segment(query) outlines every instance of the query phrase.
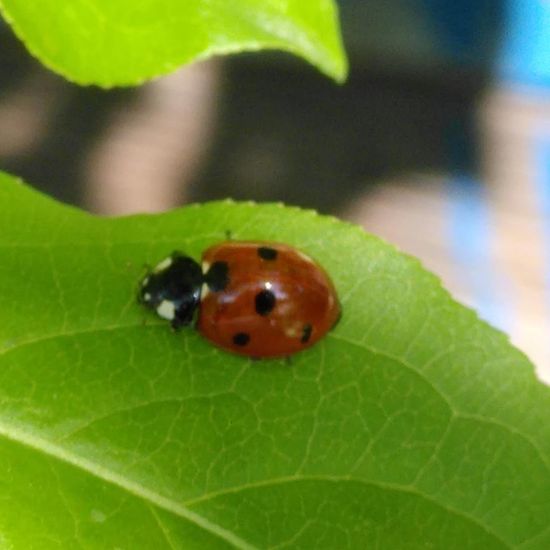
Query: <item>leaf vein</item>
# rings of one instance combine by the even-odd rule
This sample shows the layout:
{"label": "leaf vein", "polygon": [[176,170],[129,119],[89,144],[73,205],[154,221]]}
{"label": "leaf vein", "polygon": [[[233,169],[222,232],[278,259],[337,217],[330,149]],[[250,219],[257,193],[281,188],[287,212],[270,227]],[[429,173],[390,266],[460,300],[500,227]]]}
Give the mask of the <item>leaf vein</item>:
{"label": "leaf vein", "polygon": [[257,550],[255,547],[232,532],[213,522],[191,510],[184,504],[177,502],[142,485],[83,457],[74,454],[62,447],[46,440],[34,434],[0,424],[0,436],[8,440],[25,446],[77,468],[99,479],[112,484],[143,501],[147,505],[154,505],[194,524],[213,535],[242,550]]}
{"label": "leaf vein", "polygon": [[377,349],[362,342],[355,342],[336,334],[331,334],[329,336],[352,345],[355,345],[375,354],[388,358],[400,363],[405,368],[416,374],[430,386],[441,398],[448,406],[452,415],[456,417],[468,420],[474,420],[481,423],[498,427],[520,438],[530,445],[535,451],[547,470],[550,470],[550,462],[536,443],[527,435],[517,429],[506,424],[492,417],[484,417],[477,415],[464,413],[456,409],[450,399],[445,395],[441,391],[423,372],[412,365],[402,358]]}
{"label": "leaf vein", "polygon": [[429,502],[451,514],[466,520],[476,525],[488,534],[493,537],[505,547],[511,549],[512,547],[501,538],[496,532],[476,518],[465,512],[448,505],[440,502],[431,496],[424,494],[417,489],[409,486],[403,486],[395,484],[346,476],[330,475],[299,475],[283,476],[278,478],[268,479],[210,492],[197,498],[186,500],[183,504],[188,508],[207,502],[221,496],[229,495],[252,489],[270,487],[290,483],[313,481],[337,483],[356,483],[360,485],[374,487],[385,490],[398,492],[418,497]]}

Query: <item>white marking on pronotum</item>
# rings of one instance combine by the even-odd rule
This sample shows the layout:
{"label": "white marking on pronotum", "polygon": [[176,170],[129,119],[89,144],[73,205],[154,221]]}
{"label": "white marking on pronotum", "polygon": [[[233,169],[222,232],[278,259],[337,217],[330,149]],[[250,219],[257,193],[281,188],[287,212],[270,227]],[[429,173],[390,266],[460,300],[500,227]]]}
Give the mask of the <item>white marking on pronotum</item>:
{"label": "white marking on pronotum", "polygon": [[151,297],[151,294],[149,293],[144,293],[143,297],[145,301],[150,301]]}
{"label": "white marking on pronotum", "polygon": [[171,265],[173,261],[172,257],[169,256],[163,260],[154,268],[154,272],[157,273],[162,271],[166,269]]}
{"label": "white marking on pronotum", "polygon": [[174,303],[167,300],[163,300],[159,305],[156,310],[158,315],[163,318],[167,320],[173,320],[175,317],[175,308]]}
{"label": "white marking on pronotum", "polygon": [[150,279],[150,277],[148,276],[146,277],[142,280],[141,286],[144,287],[147,285]]}

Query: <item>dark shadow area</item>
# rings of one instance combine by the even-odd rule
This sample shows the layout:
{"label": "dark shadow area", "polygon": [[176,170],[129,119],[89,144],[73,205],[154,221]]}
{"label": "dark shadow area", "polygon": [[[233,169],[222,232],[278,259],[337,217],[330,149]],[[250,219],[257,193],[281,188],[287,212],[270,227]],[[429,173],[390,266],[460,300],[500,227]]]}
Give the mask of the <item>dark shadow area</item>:
{"label": "dark shadow area", "polygon": [[[489,82],[503,16],[503,2],[470,0],[457,3],[426,0],[402,2],[346,0],[341,3],[344,34],[351,61],[350,79],[344,86],[336,85],[304,63],[283,55],[261,53],[226,58],[216,135],[185,199],[197,201],[229,197],[265,201],[282,201],[334,213],[378,181],[415,172],[471,172],[476,170],[477,152],[474,117],[477,99]],[[28,54],[6,25],[0,26],[0,104],[32,75],[42,88],[43,101],[53,101],[53,111],[43,135],[23,154],[0,155],[0,168],[21,176],[47,193],[68,203],[83,204],[84,161],[91,147],[101,139],[114,111],[127,108],[139,93],[139,89],[105,90],[75,86],[50,73]]]}
{"label": "dark shadow area", "polygon": [[219,131],[207,163],[192,189],[192,198],[197,201],[229,197],[262,201],[279,200],[336,214],[358,194],[384,179],[426,172],[475,174],[480,166],[476,116],[477,101],[491,80],[504,21],[504,2],[500,0],[464,0],[460,2],[420,0],[410,2],[379,0],[345,0],[340,3],[344,36],[350,58],[350,77],[343,87],[337,86],[309,67],[276,55],[267,56],[247,55],[227,60]]}
{"label": "dark shadow area", "polygon": [[[412,172],[445,172],[455,168],[456,154],[450,155],[448,133],[467,132],[469,136],[453,137],[452,141],[469,147],[474,140],[472,119],[475,101],[484,88],[487,78],[479,71],[442,70],[420,77],[414,74],[389,74],[383,70],[353,71],[344,87],[337,86],[312,70],[294,70],[294,63],[263,63],[257,57],[248,56],[227,62],[219,130],[207,164],[192,189],[192,198],[197,201],[230,197],[237,199],[279,200],[328,212],[337,212],[358,193],[379,180]],[[474,162],[475,154],[467,154],[468,162]]]}
{"label": "dark shadow area", "polygon": [[78,205],[82,204],[83,183],[83,162],[90,148],[101,136],[101,132],[110,114],[120,103],[125,101],[133,93],[128,91],[104,92],[97,90],[64,85],[59,91],[61,100],[57,114],[48,129],[48,133],[37,149],[33,150],[27,155],[9,159],[2,163],[2,169],[17,175],[33,185],[39,186],[42,191],[64,202]]}
{"label": "dark shadow area", "polygon": [[[89,150],[102,136],[102,132],[113,111],[131,100],[140,91],[135,89],[123,89],[105,90],[95,87],[81,87],[70,83],[44,68],[36,59],[31,56],[6,25],[0,25],[0,32],[0,104],[9,96],[28,93],[39,94],[38,103],[42,102],[49,111],[47,126],[34,145],[21,154],[0,157],[0,168],[18,176],[50,195],[67,203],[82,204],[83,179],[83,161]],[[28,90],[29,86],[33,86],[39,90]],[[4,126],[0,131],[10,131]]]}

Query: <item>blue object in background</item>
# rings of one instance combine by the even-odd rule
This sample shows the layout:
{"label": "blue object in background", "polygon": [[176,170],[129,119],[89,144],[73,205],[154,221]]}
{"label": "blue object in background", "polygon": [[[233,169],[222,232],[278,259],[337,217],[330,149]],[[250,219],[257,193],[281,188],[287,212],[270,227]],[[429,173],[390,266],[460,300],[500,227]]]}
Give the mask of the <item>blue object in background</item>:
{"label": "blue object in background", "polygon": [[448,61],[474,67],[488,67],[497,79],[509,84],[542,86],[546,87],[550,86],[550,0],[414,0],[419,4],[417,9],[424,10],[431,23],[435,41]]}
{"label": "blue object in background", "polygon": [[506,0],[505,27],[503,32],[496,74],[504,83],[550,87],[550,2],[546,0]]}
{"label": "blue object in background", "polygon": [[418,9],[424,9],[432,24],[434,39],[450,62],[473,66],[490,68],[496,78],[507,83],[542,86],[550,86],[550,0],[414,0],[419,3]]}
{"label": "blue object in background", "polygon": [[424,10],[431,21],[431,27],[435,33],[434,40],[437,44],[439,49],[451,63],[474,66],[475,68],[491,66],[494,60],[495,48],[502,28],[505,0],[414,0],[420,4],[419,8]]}
{"label": "blue object in background", "polygon": [[506,0],[339,0],[346,46],[353,60],[362,60],[367,68],[372,65],[372,59],[390,71],[404,71],[409,74],[415,70],[422,74],[428,69],[460,68],[482,70],[488,74],[493,68],[498,44],[502,33]]}
{"label": "blue object in background", "polygon": [[[537,148],[537,158],[538,164],[536,172],[536,190],[538,202],[540,206],[542,223],[545,234],[545,242],[550,244],[550,137],[544,136],[539,141]],[[550,245],[544,251],[546,291],[547,302],[550,307]]]}
{"label": "blue object in background", "polygon": [[510,311],[510,304],[502,297],[506,294],[502,276],[494,268],[491,257],[493,230],[490,222],[489,207],[482,182],[466,174],[457,174],[451,176],[447,181],[449,244],[454,260],[462,275],[462,280],[470,290],[473,303],[481,318],[502,330],[510,332],[513,317]]}
{"label": "blue object in background", "polygon": [[344,26],[349,32],[346,40],[367,55],[375,53],[391,63],[394,68],[411,61],[420,69],[435,65],[486,70],[488,74],[506,82],[542,86],[550,86],[550,0],[369,0],[341,0]]}
{"label": "blue object in background", "polygon": [[512,318],[507,302],[503,298],[505,288],[501,276],[494,267],[492,255],[493,247],[493,229],[490,218],[490,211],[484,183],[477,178],[477,152],[473,120],[457,118],[447,131],[446,140],[447,151],[451,172],[447,180],[446,193],[448,200],[448,213],[446,217],[450,249],[455,263],[460,269],[463,281],[469,288],[476,309],[482,318],[498,328],[509,331]]}

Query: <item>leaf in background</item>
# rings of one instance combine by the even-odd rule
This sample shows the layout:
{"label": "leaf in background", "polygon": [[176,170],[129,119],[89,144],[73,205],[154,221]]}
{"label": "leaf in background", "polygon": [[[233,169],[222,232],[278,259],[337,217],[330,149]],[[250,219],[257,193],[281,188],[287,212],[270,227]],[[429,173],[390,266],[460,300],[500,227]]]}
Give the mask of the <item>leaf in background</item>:
{"label": "leaf in background", "polygon": [[[532,365],[498,332],[477,319],[473,312],[453,302],[440,284],[415,261],[355,227],[313,213],[274,205],[215,203],[154,215],[103,220],[57,203],[4,175],[0,181],[0,361],[0,543],[9,548],[334,548],[546,549],[550,547],[550,390],[535,379]],[[254,362],[218,351],[191,329],[177,334],[135,303],[135,290],[146,262],[156,262],[175,248],[199,257],[205,247],[221,239],[229,228],[237,239],[272,239],[295,244],[325,265],[340,292],[344,314],[336,330],[316,346],[296,356],[290,366],[283,361]]]}
{"label": "leaf in background", "polygon": [[30,51],[51,69],[78,83],[105,86],[137,84],[147,79],[172,72],[183,64],[221,54],[268,49],[280,49],[302,57],[336,80],[342,82],[347,74],[347,64],[341,40],[336,3],[332,0],[198,0],[193,1],[161,0],[84,0],[73,1],[45,0],[30,2],[26,0],[0,0],[0,6],[6,19]]}

